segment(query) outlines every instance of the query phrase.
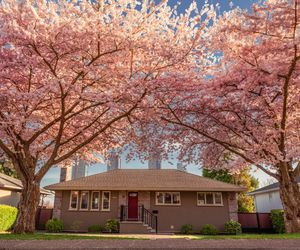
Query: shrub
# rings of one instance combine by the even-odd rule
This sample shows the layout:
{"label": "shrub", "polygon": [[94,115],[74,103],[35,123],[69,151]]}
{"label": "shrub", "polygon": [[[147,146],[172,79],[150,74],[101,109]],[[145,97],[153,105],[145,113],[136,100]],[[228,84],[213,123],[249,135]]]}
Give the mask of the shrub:
{"label": "shrub", "polygon": [[283,233],[285,232],[284,217],[284,211],[280,209],[273,209],[275,210],[271,210],[271,219],[273,227],[276,233]]}
{"label": "shrub", "polygon": [[19,210],[15,207],[10,206],[6,205],[0,205],[0,231],[6,231],[10,229],[11,229],[14,224],[17,217],[18,211]]}
{"label": "shrub", "polygon": [[105,228],[108,232],[113,233],[118,232],[119,230],[119,222],[117,220],[113,219],[110,219],[106,221]]}
{"label": "shrub", "polygon": [[232,220],[231,220],[225,223],[225,232],[229,234],[235,234],[233,235],[240,234],[242,232],[241,225],[239,222]]}
{"label": "shrub", "polygon": [[79,231],[81,227],[82,223],[82,221],[80,220],[74,220],[71,225],[71,227],[70,225],[71,230],[75,231]]}
{"label": "shrub", "polygon": [[202,228],[200,232],[201,234],[208,235],[215,235],[219,233],[215,226],[210,224],[205,224]]}
{"label": "shrub", "polygon": [[181,229],[181,233],[184,234],[191,234],[193,230],[193,228],[191,224],[185,224],[183,225],[182,225]]}
{"label": "shrub", "polygon": [[88,232],[93,233],[99,233],[104,231],[104,229],[101,225],[95,224],[96,225],[92,225],[88,227]]}
{"label": "shrub", "polygon": [[60,232],[64,229],[64,225],[63,221],[56,218],[55,218],[48,220],[45,226],[47,231],[50,232]]}

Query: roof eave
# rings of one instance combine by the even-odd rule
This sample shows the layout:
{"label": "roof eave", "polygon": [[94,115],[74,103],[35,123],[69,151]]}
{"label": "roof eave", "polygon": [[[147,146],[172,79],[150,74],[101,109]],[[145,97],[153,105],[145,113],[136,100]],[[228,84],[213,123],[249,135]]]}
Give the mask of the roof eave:
{"label": "roof eave", "polygon": [[203,191],[207,192],[211,191],[218,192],[216,191],[223,192],[244,192],[248,189],[242,187],[240,188],[235,189],[209,188],[188,188],[168,187],[155,187],[157,188],[145,187],[141,188],[137,187],[130,187],[126,188],[122,187],[94,187],[96,186],[90,187],[55,187],[47,186],[46,188],[53,191],[60,191],[81,190],[100,190],[121,191],[133,190],[142,191],[191,191],[196,191],[200,192]]}

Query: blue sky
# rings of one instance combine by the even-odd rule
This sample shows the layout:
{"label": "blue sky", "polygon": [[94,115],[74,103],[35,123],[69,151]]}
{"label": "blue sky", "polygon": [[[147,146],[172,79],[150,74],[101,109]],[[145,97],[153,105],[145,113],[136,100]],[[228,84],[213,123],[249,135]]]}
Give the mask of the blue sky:
{"label": "blue sky", "polygon": [[[225,0],[208,0],[209,3],[214,5],[218,3],[220,7],[219,12],[221,13],[227,11],[231,9],[230,2],[232,2],[234,7],[238,7],[249,10],[252,4],[258,1],[252,0],[231,0],[233,1]],[[59,177],[60,169],[57,167],[53,167],[45,176],[42,181],[41,185],[43,186],[59,182]],[[133,160],[127,163],[125,153],[121,158],[121,168],[147,168],[147,162],[142,162],[138,160]],[[96,164],[88,167],[87,171],[87,175],[95,174],[102,172],[106,170],[106,164]],[[261,171],[253,169],[253,173],[255,177],[259,179],[261,186],[266,184],[266,181],[272,178],[265,174]],[[172,155],[168,161],[162,161],[162,168],[176,168],[177,160],[176,155]],[[191,164],[187,166],[187,171],[194,174],[201,175],[201,171],[200,166]],[[183,11],[193,0],[183,0],[179,11]],[[172,7],[177,1],[175,0],[169,0],[169,3]],[[204,0],[197,0],[200,4],[204,2]]]}

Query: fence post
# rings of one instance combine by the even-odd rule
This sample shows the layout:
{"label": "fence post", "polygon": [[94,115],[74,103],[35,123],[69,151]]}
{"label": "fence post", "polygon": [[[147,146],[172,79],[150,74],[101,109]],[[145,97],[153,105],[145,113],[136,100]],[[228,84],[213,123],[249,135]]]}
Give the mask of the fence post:
{"label": "fence post", "polygon": [[261,227],[260,223],[259,214],[260,213],[256,212],[256,216],[258,229],[258,233],[261,233]]}

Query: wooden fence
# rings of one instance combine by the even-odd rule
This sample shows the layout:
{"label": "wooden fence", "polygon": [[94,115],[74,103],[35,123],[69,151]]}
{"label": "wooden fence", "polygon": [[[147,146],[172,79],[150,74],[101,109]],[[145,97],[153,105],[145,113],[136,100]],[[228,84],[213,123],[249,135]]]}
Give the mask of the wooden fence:
{"label": "wooden fence", "polygon": [[38,207],[36,214],[36,229],[39,230],[43,230],[45,229],[45,225],[48,220],[52,218],[53,210],[52,208],[46,208]]}
{"label": "wooden fence", "polygon": [[238,212],[238,220],[242,227],[243,232],[272,232],[273,230],[272,221],[271,223],[270,213],[244,213],[240,212],[239,214]]}

